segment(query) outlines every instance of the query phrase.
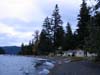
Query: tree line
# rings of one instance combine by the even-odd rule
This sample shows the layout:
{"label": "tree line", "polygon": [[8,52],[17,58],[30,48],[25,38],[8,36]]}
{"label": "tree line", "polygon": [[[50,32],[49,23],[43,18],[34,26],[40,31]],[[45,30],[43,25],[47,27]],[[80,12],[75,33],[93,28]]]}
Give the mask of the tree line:
{"label": "tree line", "polygon": [[5,54],[5,50],[1,47],[0,48],[0,54]]}
{"label": "tree line", "polygon": [[[87,51],[92,52],[94,52],[98,54],[98,57],[100,57],[100,11],[98,9],[100,5],[100,1],[97,1],[97,4],[95,6],[95,10],[93,7],[89,7],[86,2],[85,0],[82,0],[82,4],[81,4],[79,13],[77,17],[78,22],[77,23],[77,27],[78,27],[73,33],[71,26],[69,22],[67,24],[65,29],[63,26],[63,22],[61,18],[61,16],[59,12],[59,8],[57,4],[56,4],[55,8],[51,17],[46,17],[43,22],[42,29],[40,34],[36,33],[35,41],[34,42],[32,41],[28,44],[30,45],[24,46],[26,45],[22,44],[22,52],[20,53],[24,54],[24,52],[26,52],[25,54],[29,53],[30,54],[44,54],[48,55],[50,53],[55,53],[60,52],[60,53],[65,50],[65,51],[70,49],[74,50],[75,49],[82,49],[86,51],[87,53]],[[92,10],[93,8],[93,12]]]}

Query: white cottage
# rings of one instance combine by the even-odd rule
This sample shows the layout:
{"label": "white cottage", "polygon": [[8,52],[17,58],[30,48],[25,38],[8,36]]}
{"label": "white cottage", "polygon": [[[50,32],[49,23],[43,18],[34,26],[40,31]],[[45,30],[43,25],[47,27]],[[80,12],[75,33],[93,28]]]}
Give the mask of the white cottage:
{"label": "white cottage", "polygon": [[71,50],[65,51],[63,52],[63,56],[74,56],[79,57],[83,57],[87,55],[88,57],[97,56],[97,54],[95,53],[89,53],[88,51],[86,55],[83,49],[82,51],[81,49],[79,50]]}
{"label": "white cottage", "polygon": [[95,53],[91,53],[87,52],[87,56],[90,57],[94,57],[98,55]]}
{"label": "white cottage", "polygon": [[86,56],[84,55],[84,51],[82,50],[68,50],[67,52],[66,50],[63,54],[63,56],[73,56],[82,57]]}
{"label": "white cottage", "polygon": [[83,50],[76,50],[75,55],[77,57],[84,57],[85,55]]}
{"label": "white cottage", "polygon": [[73,55],[75,52],[75,50],[67,50],[69,51],[64,51],[63,54],[63,56],[73,56]]}

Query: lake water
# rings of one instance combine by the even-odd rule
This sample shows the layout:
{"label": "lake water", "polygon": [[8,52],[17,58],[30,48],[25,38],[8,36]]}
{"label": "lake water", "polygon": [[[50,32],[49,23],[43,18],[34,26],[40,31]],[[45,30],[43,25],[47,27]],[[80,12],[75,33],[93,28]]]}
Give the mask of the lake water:
{"label": "lake water", "polygon": [[31,57],[20,56],[8,55],[0,55],[0,75],[47,75],[48,74],[50,69],[54,67],[54,64],[50,62],[46,61],[46,59]]}

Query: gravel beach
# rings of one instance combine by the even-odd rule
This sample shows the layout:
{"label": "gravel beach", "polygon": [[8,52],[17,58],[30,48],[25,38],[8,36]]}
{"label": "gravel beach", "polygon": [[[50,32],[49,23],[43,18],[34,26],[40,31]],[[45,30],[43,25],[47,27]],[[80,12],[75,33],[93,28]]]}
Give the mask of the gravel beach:
{"label": "gravel beach", "polygon": [[58,63],[54,65],[56,66],[52,69],[51,70],[49,74],[47,75],[100,75],[100,65],[94,64],[90,62],[86,61],[78,61],[76,62],[69,62],[67,63],[63,62],[60,64]]}

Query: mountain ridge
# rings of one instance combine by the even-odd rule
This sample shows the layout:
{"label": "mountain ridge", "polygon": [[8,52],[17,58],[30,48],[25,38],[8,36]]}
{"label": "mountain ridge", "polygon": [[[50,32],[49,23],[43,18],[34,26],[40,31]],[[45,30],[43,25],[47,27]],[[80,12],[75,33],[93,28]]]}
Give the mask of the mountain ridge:
{"label": "mountain ridge", "polygon": [[21,51],[21,47],[17,46],[4,46],[2,47],[4,50],[6,55],[7,54],[17,54]]}

